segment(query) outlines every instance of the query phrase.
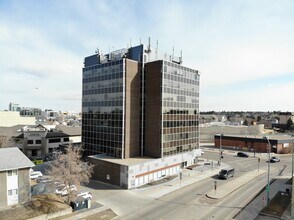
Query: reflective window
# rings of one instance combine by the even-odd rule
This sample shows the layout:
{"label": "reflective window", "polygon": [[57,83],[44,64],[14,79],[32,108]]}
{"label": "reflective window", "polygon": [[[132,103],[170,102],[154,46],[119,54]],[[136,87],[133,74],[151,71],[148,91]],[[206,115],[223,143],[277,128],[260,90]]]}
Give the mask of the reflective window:
{"label": "reflective window", "polygon": [[124,79],[122,59],[118,61],[115,61],[104,64],[97,65],[97,69],[90,75],[87,70],[84,70],[83,75],[83,101],[82,105],[83,111],[82,136],[86,151],[85,152],[86,155],[105,154],[120,158],[122,155],[122,143],[123,105],[123,81]]}
{"label": "reflective window", "polygon": [[166,61],[165,62],[163,77],[162,99],[162,110],[163,118],[162,139],[163,155],[166,156],[177,154],[198,148],[199,132],[198,123],[199,125],[199,77],[197,71]]}

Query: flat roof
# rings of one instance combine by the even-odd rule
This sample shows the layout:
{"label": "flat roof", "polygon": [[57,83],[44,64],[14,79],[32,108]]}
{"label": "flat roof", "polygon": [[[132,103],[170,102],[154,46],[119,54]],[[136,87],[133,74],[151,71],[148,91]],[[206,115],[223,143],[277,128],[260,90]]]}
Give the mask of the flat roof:
{"label": "flat roof", "polygon": [[145,157],[135,157],[123,159],[116,158],[103,154],[97,154],[99,155],[95,155],[87,156],[94,159],[101,160],[117,164],[129,166],[132,165],[142,164],[143,163],[152,161],[157,160],[162,158],[159,158]]}
{"label": "flat roof", "polygon": [[[229,137],[240,138],[257,139],[264,139],[265,136],[266,136],[270,139],[269,140],[287,141],[286,140],[291,142],[294,141],[294,137],[291,137],[290,135],[222,135],[222,137]],[[220,134],[215,134],[215,136],[220,136]]]}

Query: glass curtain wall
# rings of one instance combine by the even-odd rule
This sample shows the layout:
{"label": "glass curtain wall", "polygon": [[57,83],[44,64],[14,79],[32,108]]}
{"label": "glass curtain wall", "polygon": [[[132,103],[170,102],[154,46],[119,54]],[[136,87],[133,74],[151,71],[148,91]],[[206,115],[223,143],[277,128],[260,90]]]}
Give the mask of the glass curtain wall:
{"label": "glass curtain wall", "polygon": [[163,156],[167,156],[177,154],[195,149],[199,147],[199,75],[197,70],[187,68],[172,62],[164,61],[163,64],[162,105],[162,140]]}
{"label": "glass curtain wall", "polygon": [[83,69],[83,88],[82,117],[83,122],[82,125],[82,134],[85,151],[85,155],[106,154],[118,158],[122,158],[122,153],[123,129],[122,129],[124,117],[123,116],[123,93],[125,89],[124,86],[124,76],[123,59],[88,67]]}

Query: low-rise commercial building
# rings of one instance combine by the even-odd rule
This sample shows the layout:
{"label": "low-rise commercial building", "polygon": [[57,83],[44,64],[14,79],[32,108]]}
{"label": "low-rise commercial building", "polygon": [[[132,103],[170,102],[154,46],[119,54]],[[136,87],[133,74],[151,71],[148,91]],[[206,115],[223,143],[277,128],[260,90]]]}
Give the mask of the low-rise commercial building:
{"label": "low-rise commercial building", "polygon": [[81,143],[81,128],[68,128],[65,126],[61,126],[65,131],[57,129],[47,129],[46,126],[38,125],[38,126],[27,128],[16,138],[20,140],[17,146],[31,159],[43,159],[49,155],[61,145],[66,145],[74,143]]}
{"label": "low-rise commercial building", "polygon": [[21,117],[20,112],[14,111],[0,111],[0,127],[9,127],[17,125],[34,125],[36,124],[36,120],[34,116],[29,116],[31,117],[26,116],[22,116]]}
{"label": "low-rise commercial building", "polygon": [[229,135],[222,135],[218,134],[214,136],[215,146],[218,147],[222,146],[223,147],[229,147],[235,149],[240,149],[248,151],[257,152],[264,152],[264,153],[268,152],[268,142],[269,140],[270,144],[271,152],[281,154],[285,154],[291,152],[291,148],[293,147],[293,138],[289,136],[285,135],[274,135],[268,136],[268,140],[264,137],[259,135],[249,135],[245,136]]}
{"label": "low-rise commercial building", "polygon": [[19,126],[5,127],[0,127],[0,147],[3,146],[4,147],[15,146],[22,150],[25,154],[27,156],[32,160],[37,159],[43,159],[56,149],[58,149],[62,145],[74,144],[77,145],[81,143],[81,127],[72,127],[61,125],[45,125],[29,126],[17,125]]}

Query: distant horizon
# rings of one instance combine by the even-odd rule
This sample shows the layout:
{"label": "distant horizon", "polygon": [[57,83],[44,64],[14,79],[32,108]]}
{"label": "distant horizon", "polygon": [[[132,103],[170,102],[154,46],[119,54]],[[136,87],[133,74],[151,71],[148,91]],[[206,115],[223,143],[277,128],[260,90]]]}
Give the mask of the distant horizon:
{"label": "distant horizon", "polygon": [[[225,112],[245,112],[243,113],[250,112],[260,112],[264,113],[268,112],[272,113],[276,112],[279,113],[293,113],[294,111],[289,111],[273,110],[269,111],[255,110],[200,110],[200,114],[204,112],[214,112],[218,113]],[[40,108],[43,111],[51,109],[52,110],[56,112],[68,112],[77,113],[81,113],[81,109],[80,111],[68,110],[57,110],[50,108]],[[26,106],[21,106],[20,104],[20,107],[37,108],[39,108],[40,107]],[[9,108],[5,109],[0,110],[1,111],[9,111]],[[19,103],[14,103],[17,104]]]}

